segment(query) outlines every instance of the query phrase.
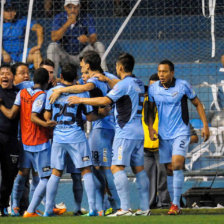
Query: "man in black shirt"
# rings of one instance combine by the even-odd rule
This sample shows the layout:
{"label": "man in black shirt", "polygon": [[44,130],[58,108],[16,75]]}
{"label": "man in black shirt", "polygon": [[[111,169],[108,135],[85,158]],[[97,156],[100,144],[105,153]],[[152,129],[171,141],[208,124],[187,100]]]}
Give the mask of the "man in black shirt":
{"label": "man in black shirt", "polygon": [[[7,119],[0,111],[0,160],[1,174],[0,179],[1,177],[0,190],[0,208],[1,216],[8,216],[7,208],[9,205],[9,199],[12,190],[14,179],[18,171],[19,145],[17,140],[18,124],[18,117],[12,120]],[[13,76],[10,65],[5,64],[0,67],[0,98],[1,100],[7,108],[11,108],[13,106],[16,95],[18,91],[13,85]]]}

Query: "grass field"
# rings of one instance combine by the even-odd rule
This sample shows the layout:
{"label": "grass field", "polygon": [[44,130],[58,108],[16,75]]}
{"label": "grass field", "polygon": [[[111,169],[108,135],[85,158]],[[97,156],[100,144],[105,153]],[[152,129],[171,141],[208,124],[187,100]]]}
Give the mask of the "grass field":
{"label": "grass field", "polygon": [[104,217],[79,217],[65,216],[46,218],[41,217],[24,219],[20,217],[16,218],[13,217],[3,218],[0,217],[0,223],[3,224],[60,224],[119,224],[133,224],[150,223],[155,224],[153,223],[164,224],[224,224],[224,215],[191,215],[169,216],[163,216],[153,215],[148,217],[118,217],[114,218]]}
{"label": "grass field", "polygon": [[176,216],[166,216],[167,210],[152,210],[152,215],[148,217],[116,217],[112,218],[106,217],[75,217],[71,215],[73,213],[67,213],[62,216],[53,217],[47,218],[40,217],[34,218],[29,218],[25,219],[21,217],[0,217],[0,224],[60,224],[145,224],[143,223],[160,224],[224,224],[224,209],[184,209],[182,215]]}

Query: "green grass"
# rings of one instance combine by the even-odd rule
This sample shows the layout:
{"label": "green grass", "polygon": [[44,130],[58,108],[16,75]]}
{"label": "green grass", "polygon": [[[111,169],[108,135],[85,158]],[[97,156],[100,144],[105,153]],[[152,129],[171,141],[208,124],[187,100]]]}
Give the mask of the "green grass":
{"label": "green grass", "polygon": [[224,224],[224,215],[191,215],[169,216],[163,216],[153,215],[149,217],[117,217],[113,218],[105,217],[78,217],[66,216],[46,218],[39,217],[37,218],[30,218],[24,219],[20,217],[16,218],[11,217],[5,218],[0,218],[0,223],[3,224],[40,224],[113,224],[133,224],[137,223],[138,224],[145,223],[149,224],[150,223],[155,224],[153,223],[164,224],[220,224]]}
{"label": "green grass", "polygon": [[0,224],[43,224],[145,224],[189,224],[224,224],[224,209],[184,209],[182,215],[176,216],[170,216],[166,215],[167,210],[157,210],[152,210],[152,215],[148,217],[115,217],[111,218],[107,217],[75,217],[70,214],[72,213],[67,213],[62,216],[45,218],[41,217],[33,218],[29,218],[25,219],[21,217],[0,217]]}

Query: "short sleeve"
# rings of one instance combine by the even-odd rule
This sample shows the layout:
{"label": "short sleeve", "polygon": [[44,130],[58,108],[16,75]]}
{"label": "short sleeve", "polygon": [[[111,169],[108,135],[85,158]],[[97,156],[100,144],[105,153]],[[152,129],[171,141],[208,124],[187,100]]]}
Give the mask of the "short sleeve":
{"label": "short sleeve", "polygon": [[52,104],[50,104],[50,100],[49,99],[52,93],[52,90],[49,90],[47,93],[45,104],[45,110],[46,110],[50,111],[52,108]]}
{"label": "short sleeve", "polygon": [[91,113],[93,111],[93,107],[90,105],[85,105],[86,111],[87,112],[83,114],[86,114]]}
{"label": "short sleeve", "polygon": [[107,97],[108,97],[114,102],[115,102],[123,96],[125,95],[125,92],[126,88],[127,87],[123,86],[123,82],[121,81],[117,83],[113,88],[107,95]]}
{"label": "short sleeve", "polygon": [[186,81],[184,81],[184,89],[185,93],[190,100],[194,99],[197,95],[196,94],[191,85]]}
{"label": "short sleeve", "polygon": [[52,23],[52,29],[50,30],[55,31],[59,29],[60,29],[63,24],[62,23],[64,16],[61,14],[59,14],[55,16]]}
{"label": "short sleeve", "polygon": [[33,103],[32,108],[32,113],[41,113],[44,108],[44,106],[46,98],[46,94],[44,93],[45,94],[40,94],[35,100]]}
{"label": "short sleeve", "polygon": [[91,78],[87,80],[87,83],[93,83],[96,87],[97,85],[97,81],[99,80],[95,78]]}
{"label": "short sleeve", "polygon": [[151,102],[155,102],[154,99],[154,85],[150,85],[148,89],[148,100]]}
{"label": "short sleeve", "polygon": [[21,101],[20,92],[21,92],[20,90],[16,96],[16,98],[14,102],[14,105],[20,106],[21,105]]}

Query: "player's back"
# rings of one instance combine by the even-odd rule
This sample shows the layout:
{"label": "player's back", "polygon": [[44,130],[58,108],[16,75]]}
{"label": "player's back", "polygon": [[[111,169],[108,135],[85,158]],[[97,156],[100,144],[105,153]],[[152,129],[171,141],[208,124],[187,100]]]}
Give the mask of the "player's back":
{"label": "player's back", "polygon": [[64,93],[56,100],[52,106],[49,105],[49,97],[52,93],[53,89],[60,88],[64,85],[59,85],[49,90],[47,96],[46,110],[52,109],[52,120],[55,120],[57,123],[56,127],[54,128],[53,141],[59,143],[76,143],[84,141],[86,139],[84,131],[84,122],[82,118],[82,114],[88,113],[92,110],[92,106],[86,106],[82,104],[76,105],[69,105],[68,102],[68,98],[71,96],[75,96],[88,98],[88,93],[84,93],[74,94]]}
{"label": "player's back", "polygon": [[115,108],[116,128],[116,132],[115,137],[119,138],[136,139],[143,139],[144,137],[141,120],[142,114],[142,109],[144,98],[144,85],[142,81],[133,76],[128,76],[116,84],[113,89],[109,92],[107,96],[112,99],[115,103]]}

